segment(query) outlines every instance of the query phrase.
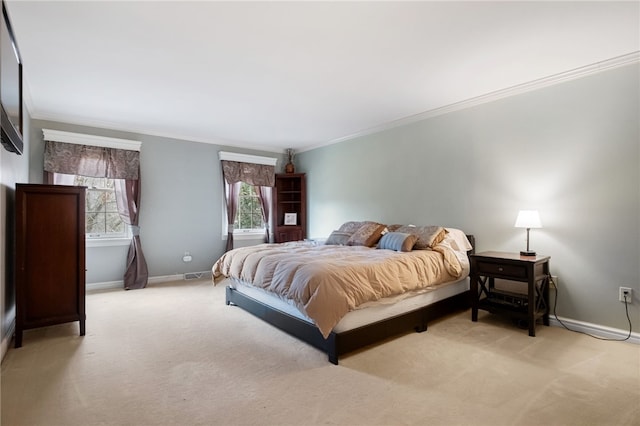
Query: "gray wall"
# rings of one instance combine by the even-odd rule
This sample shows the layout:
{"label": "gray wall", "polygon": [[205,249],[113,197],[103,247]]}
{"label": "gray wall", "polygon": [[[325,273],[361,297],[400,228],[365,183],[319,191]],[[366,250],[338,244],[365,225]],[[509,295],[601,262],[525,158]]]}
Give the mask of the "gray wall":
{"label": "gray wall", "polygon": [[[144,253],[148,264],[150,277],[156,277],[193,272],[210,271],[214,261],[224,252],[226,241],[222,239],[222,178],[218,154],[220,150],[275,157],[279,158],[278,166],[282,165],[282,156],[278,154],[153,136],[136,134],[33,119],[31,127],[32,136],[30,180],[35,183],[42,182],[43,153],[44,145],[42,132],[43,128],[136,140],[141,141],[141,173],[142,179],[140,217],[140,235]],[[100,283],[122,280],[128,246],[87,248],[87,284]],[[182,258],[185,251],[189,251],[193,259],[191,263],[183,263]]]}
{"label": "gray wall", "polygon": [[[296,155],[297,170],[308,174],[309,236],[324,237],[346,220],[373,219],[388,223],[439,224],[458,227],[476,235],[479,250],[521,250],[524,246],[524,230],[512,228],[519,208],[540,209],[544,228],[531,231],[532,248],[551,257],[552,273],[560,277],[558,314],[584,322],[627,329],[623,305],[617,301],[618,286],[634,287],[635,294],[630,310],[636,330],[640,328],[640,229],[639,68],[636,64],[430,119]],[[222,212],[221,173],[216,153],[220,150],[275,156],[270,153],[38,120],[27,121],[25,144],[28,154],[19,157],[4,151],[0,153],[2,190],[1,219],[6,228],[15,182],[42,182],[43,128],[139,140],[143,142],[141,158],[142,188],[141,213],[141,238],[152,277],[208,270],[225,248],[221,235]],[[126,247],[101,247],[87,249],[87,283],[122,280]],[[7,345],[6,333],[15,316],[13,285],[6,275],[7,229],[3,229],[1,280],[3,351]],[[185,265],[181,259],[185,249],[192,253],[193,262]]]}
{"label": "gray wall", "polygon": [[1,329],[1,356],[5,354],[9,344],[15,324],[15,306],[14,263],[14,245],[15,219],[14,215],[15,183],[27,182],[29,165],[28,151],[29,147],[29,127],[30,119],[25,108],[23,120],[24,132],[23,136],[24,142],[24,155],[18,155],[7,151],[0,146],[0,237],[2,241],[0,245],[0,307]]}
{"label": "gray wall", "polygon": [[585,322],[628,330],[623,304],[618,301],[618,286],[634,287],[634,299],[630,309],[634,330],[640,329],[640,204],[639,65],[634,64],[377,133],[302,153],[297,156],[297,169],[307,173],[310,237],[324,237],[346,220],[375,220],[386,223],[408,223],[457,227],[477,236],[478,250],[520,251],[525,245],[525,230],[513,228],[518,209],[539,209],[544,228],[531,230],[531,248],[551,257],[552,274],[559,276],[558,315]]}

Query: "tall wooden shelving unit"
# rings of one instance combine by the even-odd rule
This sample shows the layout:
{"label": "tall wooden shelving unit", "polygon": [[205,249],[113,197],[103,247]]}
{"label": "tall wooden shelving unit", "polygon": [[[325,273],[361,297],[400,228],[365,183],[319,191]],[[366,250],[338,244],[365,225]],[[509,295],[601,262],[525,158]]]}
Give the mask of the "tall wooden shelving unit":
{"label": "tall wooden shelving unit", "polygon": [[[304,173],[293,173],[289,174],[276,174],[275,186],[274,190],[273,199],[274,229],[274,241],[277,243],[302,240],[306,238],[306,185]],[[295,224],[286,224],[286,218],[292,219],[292,214],[295,214]]]}

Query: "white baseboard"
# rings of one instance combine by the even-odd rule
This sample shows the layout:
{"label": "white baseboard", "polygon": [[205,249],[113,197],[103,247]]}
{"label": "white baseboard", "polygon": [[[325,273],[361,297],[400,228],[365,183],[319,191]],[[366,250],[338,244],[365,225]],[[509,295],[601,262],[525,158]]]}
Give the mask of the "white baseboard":
{"label": "white baseboard", "polygon": [[[86,292],[95,291],[109,289],[123,289],[124,285],[124,280],[119,280],[117,281],[110,281],[106,282],[90,283],[86,285]],[[148,278],[148,283],[151,284],[171,281],[175,281],[184,280],[184,274],[177,274],[173,275],[170,275],[151,277]]]}
{"label": "white baseboard", "polygon": [[[604,326],[580,321],[562,317],[558,317],[557,320],[552,314],[549,318],[550,324],[554,326],[563,327],[559,320],[568,328],[572,330],[596,336],[605,339],[609,339],[622,340],[629,336],[629,331]],[[632,332],[627,342],[636,344],[640,344],[640,333],[636,332]]]}
{"label": "white baseboard", "polygon": [[184,280],[184,274],[177,274],[173,275],[169,275],[161,276],[149,277],[148,279],[148,283],[151,284],[172,281]]}
{"label": "white baseboard", "polygon": [[[551,326],[563,327],[559,320],[570,329],[575,331],[589,334],[606,339],[624,340],[629,334],[628,331],[562,317],[555,318],[552,314],[549,318]],[[113,281],[87,284],[86,288],[87,292],[108,289],[122,289],[125,283],[121,280],[119,281]],[[176,274],[163,276],[149,277],[148,282],[149,284],[165,282],[185,280],[184,274]],[[7,334],[9,337],[3,335],[2,346],[2,355],[3,357],[14,331],[15,325],[15,321]],[[632,332],[627,342],[636,344],[640,344],[640,333],[636,332]]]}
{"label": "white baseboard", "polygon": [[86,290],[87,292],[100,290],[111,289],[119,288],[122,289],[124,285],[124,281],[111,281],[109,282],[90,283],[86,284]]}

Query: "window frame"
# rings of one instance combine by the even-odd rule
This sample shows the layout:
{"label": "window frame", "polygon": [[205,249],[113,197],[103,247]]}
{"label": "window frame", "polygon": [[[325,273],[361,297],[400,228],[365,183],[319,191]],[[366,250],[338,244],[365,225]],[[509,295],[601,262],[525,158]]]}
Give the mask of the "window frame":
{"label": "window frame", "polygon": [[[241,194],[243,185],[247,187],[248,191],[250,191],[252,195],[249,195],[249,197],[253,198],[258,205],[257,206],[260,213],[261,226],[258,228],[236,228],[234,222],[234,235],[239,234],[255,234],[259,233],[262,235],[264,234],[265,226],[266,225],[262,216],[262,209],[259,203],[258,197],[253,186],[245,182],[241,182],[241,187],[240,192]],[[241,199],[239,198],[238,203],[238,210],[237,215],[236,222],[240,223],[240,207]],[[239,197],[242,197],[240,193]]]}
{"label": "window frame", "polygon": [[[264,238],[265,234],[265,226],[264,222],[262,228],[248,229],[234,229],[233,235],[235,240],[255,240]],[[227,240],[228,234],[228,220],[226,206],[226,200],[223,193],[221,205],[222,209],[222,240]],[[266,225],[270,230],[271,217],[269,217]],[[252,186],[243,182],[241,183]]]}
{"label": "window frame", "polygon": [[[278,158],[260,156],[237,153],[220,151],[218,153],[219,160],[223,160],[259,164],[271,165],[276,166]],[[265,225],[269,230],[271,235],[271,212],[270,215],[263,227],[259,229],[249,230],[240,230],[234,229],[233,235],[235,240],[255,240],[264,238],[265,232]],[[222,219],[221,236],[222,240],[227,240],[228,232],[228,221],[226,205],[226,198],[223,189],[221,196]]]}
{"label": "window frame", "polygon": [[[128,224],[124,223],[125,229],[123,233],[116,233],[98,234],[101,236],[96,236],[96,234],[91,234],[86,232],[86,208],[85,211],[85,243],[87,247],[128,245],[130,243],[132,236],[131,228]],[[86,176],[54,173],[54,178],[55,184],[79,186],[84,186],[88,189],[85,192],[85,199],[86,197],[86,192],[92,188],[83,185],[79,185],[75,182],[77,177],[87,178]],[[110,178],[94,178],[88,177],[92,179],[112,179]]]}
{"label": "window frame", "polygon": [[[132,236],[130,226],[120,218],[124,226],[124,231],[116,233],[91,233],[85,232],[85,240],[121,240],[125,239],[130,241]],[[110,180],[114,181],[114,189],[112,190],[106,187],[91,187],[87,186],[86,195],[87,196],[89,191],[106,191],[113,192],[115,198],[116,194],[115,187],[115,182],[117,179],[101,177],[99,178],[90,178],[88,179],[97,179]],[[116,207],[116,211],[107,211],[105,206],[104,214],[113,213],[119,214]],[[89,212],[85,208],[85,224],[86,222],[86,217]],[[75,175],[76,179],[79,175]]]}

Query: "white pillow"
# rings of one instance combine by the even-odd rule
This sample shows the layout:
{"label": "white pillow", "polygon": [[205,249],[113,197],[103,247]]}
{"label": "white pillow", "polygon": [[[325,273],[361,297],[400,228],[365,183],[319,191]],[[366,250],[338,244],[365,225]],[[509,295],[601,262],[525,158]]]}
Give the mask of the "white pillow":
{"label": "white pillow", "polygon": [[452,248],[457,251],[465,252],[465,253],[473,248],[466,235],[462,230],[454,228],[445,228],[448,232],[447,237],[446,235],[445,240],[449,239],[451,244]]}

